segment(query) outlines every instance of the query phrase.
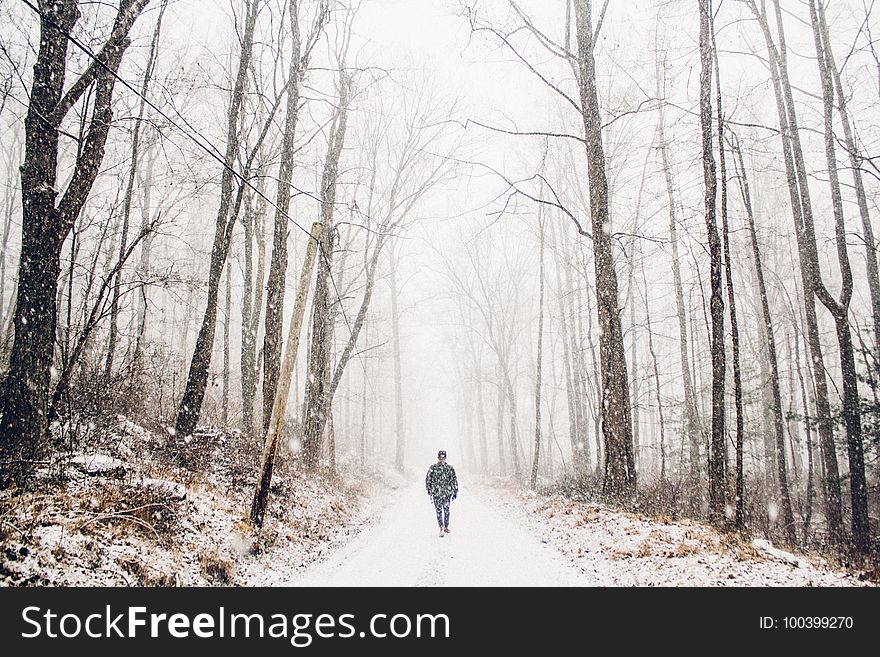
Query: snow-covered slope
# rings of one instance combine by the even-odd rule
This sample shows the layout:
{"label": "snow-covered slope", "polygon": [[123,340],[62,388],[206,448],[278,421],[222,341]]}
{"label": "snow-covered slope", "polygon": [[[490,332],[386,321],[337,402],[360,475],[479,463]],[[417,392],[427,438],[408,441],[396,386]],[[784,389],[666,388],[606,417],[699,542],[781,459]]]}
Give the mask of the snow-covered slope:
{"label": "snow-covered slope", "polygon": [[813,560],[778,549],[762,538],[750,541],[720,533],[705,525],[687,520],[675,522],[642,517],[610,510],[599,505],[573,501],[559,496],[549,497],[501,492],[487,492],[504,514],[525,525],[549,547],[561,554],[588,579],[589,584],[599,586],[857,586],[865,584],[850,574],[833,570],[820,559]]}
{"label": "snow-covered slope", "polygon": [[255,473],[243,455],[245,446],[240,436],[218,432],[201,436],[203,458],[195,469],[182,469],[163,456],[162,437],[124,420],[109,435],[100,451],[76,456],[68,463],[66,480],[60,482],[47,478],[39,491],[22,493],[0,492],[0,585],[111,586],[272,585],[321,557],[358,531],[364,520],[362,501],[367,499],[366,482],[299,472],[283,463],[273,481],[273,493],[265,527],[256,535],[246,521]]}

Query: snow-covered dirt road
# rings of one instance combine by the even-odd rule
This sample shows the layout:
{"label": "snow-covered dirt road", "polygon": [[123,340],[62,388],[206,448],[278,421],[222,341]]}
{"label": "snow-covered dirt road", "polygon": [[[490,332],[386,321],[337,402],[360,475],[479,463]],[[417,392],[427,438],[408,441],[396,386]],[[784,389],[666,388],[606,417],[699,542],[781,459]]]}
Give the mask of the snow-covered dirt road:
{"label": "snow-covered dirt road", "polygon": [[675,522],[644,518],[558,497],[551,498],[466,486],[452,507],[450,536],[439,538],[432,505],[420,482],[402,486],[387,499],[385,506],[377,510],[371,526],[292,579],[276,583],[295,586],[838,586],[864,585],[855,576],[830,569],[825,564],[779,550],[761,539],[750,544],[691,521]]}
{"label": "snow-covered dirt road", "polygon": [[350,542],[288,584],[296,586],[580,586],[590,584],[589,580],[562,555],[534,536],[527,528],[502,514],[479,489],[467,489],[452,505],[450,534],[443,538],[439,537],[432,504],[421,483],[417,483],[400,488],[379,513],[375,523]]}

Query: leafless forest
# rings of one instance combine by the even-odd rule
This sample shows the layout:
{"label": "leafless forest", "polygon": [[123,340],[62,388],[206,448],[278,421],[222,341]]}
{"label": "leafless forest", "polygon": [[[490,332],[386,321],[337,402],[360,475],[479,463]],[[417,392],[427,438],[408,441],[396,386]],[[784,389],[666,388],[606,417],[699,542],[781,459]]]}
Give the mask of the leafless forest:
{"label": "leafless forest", "polygon": [[221,434],[249,492],[241,512],[254,526],[298,491],[273,489],[273,474],[281,466],[307,478],[370,470],[380,463],[420,473],[441,447],[468,476],[674,518],[691,518],[857,563],[877,554],[880,493],[880,280],[874,224],[880,214],[880,9],[870,0],[173,0],[0,0],[0,474],[5,504],[64,477],[72,459],[96,450],[126,421],[162,436],[163,458],[180,473],[211,467],[208,443]]}

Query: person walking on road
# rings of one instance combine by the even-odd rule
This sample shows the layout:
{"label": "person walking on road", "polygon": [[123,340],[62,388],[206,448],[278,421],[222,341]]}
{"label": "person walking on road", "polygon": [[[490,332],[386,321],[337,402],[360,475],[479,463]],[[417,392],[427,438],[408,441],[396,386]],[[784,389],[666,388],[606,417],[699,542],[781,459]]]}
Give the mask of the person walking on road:
{"label": "person walking on road", "polygon": [[446,462],[447,452],[441,449],[438,453],[438,461],[429,468],[426,478],[426,486],[427,492],[434,504],[441,538],[450,532],[449,526],[450,508],[451,501],[456,499],[458,491],[457,477],[454,468]]}

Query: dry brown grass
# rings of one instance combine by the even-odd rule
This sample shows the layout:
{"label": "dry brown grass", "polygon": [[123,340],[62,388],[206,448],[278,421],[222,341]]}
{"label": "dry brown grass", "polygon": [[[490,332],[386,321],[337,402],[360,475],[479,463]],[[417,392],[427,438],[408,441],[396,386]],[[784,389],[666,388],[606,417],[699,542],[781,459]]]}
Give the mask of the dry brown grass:
{"label": "dry brown grass", "polygon": [[690,543],[683,542],[678,544],[671,556],[675,558],[682,558],[696,554],[698,554],[702,551],[701,546]]}
{"label": "dry brown grass", "polygon": [[171,500],[164,494],[157,491],[102,482],[96,485],[92,493],[76,510],[79,517],[72,527],[83,534],[98,533],[101,528],[109,528],[115,532],[134,532],[161,545],[171,546],[179,528],[178,503]]}
{"label": "dry brown grass", "polygon": [[641,543],[634,554],[635,557],[642,558],[653,556],[654,551],[652,542],[650,540],[646,540]]}
{"label": "dry brown grass", "polygon": [[766,558],[752,545],[751,541],[736,533],[726,533],[721,535],[720,540],[716,547],[715,551],[721,554],[727,554],[739,561],[765,562]]}

